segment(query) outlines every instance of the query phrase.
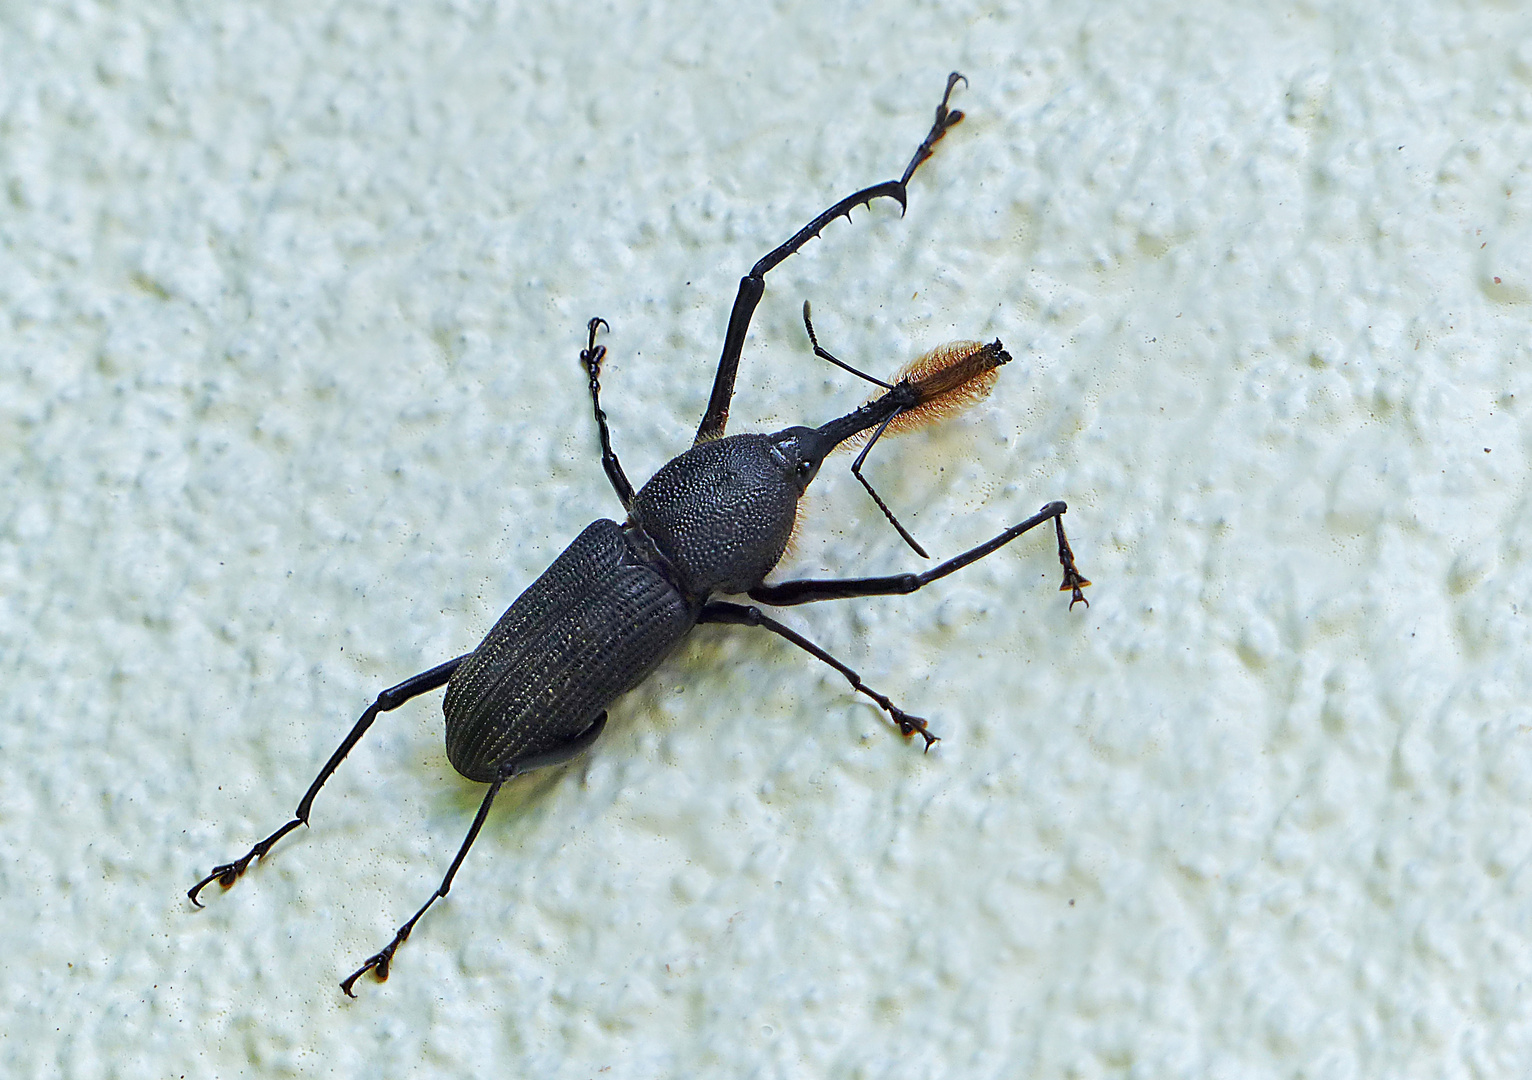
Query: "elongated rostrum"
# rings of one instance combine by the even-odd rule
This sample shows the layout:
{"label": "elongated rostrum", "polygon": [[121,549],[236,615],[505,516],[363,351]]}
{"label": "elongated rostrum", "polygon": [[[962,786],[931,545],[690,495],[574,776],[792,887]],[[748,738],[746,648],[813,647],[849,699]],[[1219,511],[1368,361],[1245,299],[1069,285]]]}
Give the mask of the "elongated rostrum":
{"label": "elongated rostrum", "polygon": [[[598,382],[607,347],[596,342],[605,320],[590,319],[580,359],[586,371],[605,472],[628,517],[591,523],[505,613],[476,648],[380,693],[327,761],[298,805],[293,818],[238,859],[215,867],[187,893],[194,906],[208,883],[230,886],[290,831],[307,823],[314,797],[378,715],[445,684],[446,755],[462,776],[490,787],[440,886],[387,944],[340,984],[348,996],[363,973],[386,979],[396,950],[437,898],[446,896],[502,785],[516,775],[569,759],[589,747],[602,732],[611,702],[640,683],[700,623],[724,623],[764,628],[832,667],[881,708],[905,736],[921,735],[927,750],[937,739],[925,722],[864,683],[854,670],[758,607],[913,592],[986,556],[1038,525],[1052,521],[1071,609],[1089,583],[1078,571],[1061,523],[1066,504],[1057,500],[991,539],[923,572],[859,578],[806,579],[764,583],[783,555],[796,522],[799,501],[831,450],[850,439],[866,438],[851,469],[897,531],[921,557],[929,557],[867,481],[861,467],[881,435],[933,419],[983,395],[1010,356],[1000,343],[957,342],[929,352],[889,383],[861,373],[820,346],[805,302],[804,324],[815,354],[880,387],[882,393],[855,411],[816,427],[798,426],[767,434],[724,435],[737,371],[750,320],[764,292],[765,275],[852,208],[886,198],[906,209],[910,179],[963,114],[948,103],[962,75],[952,73],[930,128],[899,179],[868,186],[835,203],[755,264],[738,285],[709,402],[691,448],[670,461],[635,492],[613,449]],[[718,596],[743,594],[755,603],[741,604]]]}

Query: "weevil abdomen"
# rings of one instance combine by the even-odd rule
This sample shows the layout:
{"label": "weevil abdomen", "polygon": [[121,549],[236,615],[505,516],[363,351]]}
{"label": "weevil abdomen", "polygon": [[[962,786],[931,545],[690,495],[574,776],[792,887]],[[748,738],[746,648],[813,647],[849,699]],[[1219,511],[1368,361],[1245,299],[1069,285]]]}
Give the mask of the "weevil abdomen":
{"label": "weevil abdomen", "polygon": [[576,745],[610,702],[642,681],[680,642],[696,622],[698,609],[644,556],[618,523],[603,518],[589,525],[503,615],[476,650],[453,672],[444,701],[447,755],[453,766],[470,781],[493,782],[532,766],[552,763],[560,749]]}

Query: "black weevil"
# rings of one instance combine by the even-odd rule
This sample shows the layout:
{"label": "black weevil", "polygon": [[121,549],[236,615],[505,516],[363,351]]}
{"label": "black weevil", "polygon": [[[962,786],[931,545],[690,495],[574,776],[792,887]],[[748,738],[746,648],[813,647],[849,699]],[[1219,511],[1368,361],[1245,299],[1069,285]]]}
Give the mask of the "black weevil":
{"label": "black weevil", "polygon": [[347,994],[365,971],[386,979],[394,952],[435,900],[446,895],[502,784],[516,775],[569,759],[589,747],[604,729],[607,705],[640,683],[699,623],[727,623],[766,628],[833,667],[882,708],[905,736],[921,734],[927,750],[936,739],[925,723],[863,683],[855,671],[760,609],[714,598],[716,594],[745,594],[758,603],[782,606],[839,598],[910,593],[981,558],[1038,525],[1053,521],[1071,608],[1089,583],[1077,570],[1060,521],[1067,507],[1058,500],[997,536],[923,573],[848,579],[807,579],[764,584],[786,549],[802,495],[832,448],[869,430],[873,432],[851,469],[914,551],[926,555],[860,473],[868,451],[886,429],[930,417],[985,392],[998,367],[1011,359],[999,342],[946,345],[914,363],[893,385],[863,374],[819,347],[805,302],[805,323],[815,354],[883,387],[884,393],[854,412],[816,428],[794,426],[772,434],[724,435],[736,373],[749,323],[764,290],[764,275],[853,208],[886,196],[906,207],[908,181],[962,114],[947,105],[961,74],[952,73],[930,130],[899,179],[867,187],[837,202],[756,263],[739,284],[709,402],[692,447],[669,462],[635,493],[614,453],[599,396],[599,372],[606,349],[595,341],[604,320],[590,319],[581,360],[586,369],[606,474],[629,516],[623,524],[604,519],[593,522],[507,610],[476,649],[387,689],[369,706],[311,784],[291,820],[236,861],[216,867],[187,893],[199,908],[198,892],[214,880],[227,888],[289,832],[307,820],[318,790],[379,715],[444,684],[447,758],[463,776],[490,787],[441,885],[389,943],[340,984]]}

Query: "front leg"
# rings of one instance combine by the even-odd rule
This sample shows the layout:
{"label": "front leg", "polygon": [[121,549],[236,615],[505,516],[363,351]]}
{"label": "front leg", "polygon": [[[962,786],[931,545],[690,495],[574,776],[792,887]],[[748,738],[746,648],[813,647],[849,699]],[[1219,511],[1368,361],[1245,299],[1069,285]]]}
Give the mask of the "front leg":
{"label": "front leg", "polygon": [[754,311],[764,292],[764,275],[798,250],[837,217],[844,216],[850,221],[850,210],[858,205],[869,205],[875,198],[888,197],[898,202],[903,212],[907,204],[907,185],[917,168],[932,155],[934,146],[948,130],[963,119],[963,112],[947,108],[950,95],[957,81],[967,81],[961,74],[954,72],[949,75],[944,95],[936,110],[935,122],[899,180],[891,180],[862,189],[841,200],[816,217],[784,243],[759,260],[741,281],[731,313],[721,356],[707,409],[698,430],[694,445],[720,437],[724,434],[742,348]]}
{"label": "front leg", "polygon": [[1064,573],[1060,591],[1072,591],[1071,608],[1075,602],[1086,602],[1081,590],[1091,584],[1076,568],[1073,555],[1064,532],[1061,519],[1067,508],[1064,502],[1055,500],[1036,514],[993,538],[923,573],[852,579],[802,579],[755,587],[748,592],[752,599],[776,606],[788,606],[825,600],[880,595],[894,595],[911,593],[984,557],[1040,524],[1051,519],[1055,525],[1059,557]]}

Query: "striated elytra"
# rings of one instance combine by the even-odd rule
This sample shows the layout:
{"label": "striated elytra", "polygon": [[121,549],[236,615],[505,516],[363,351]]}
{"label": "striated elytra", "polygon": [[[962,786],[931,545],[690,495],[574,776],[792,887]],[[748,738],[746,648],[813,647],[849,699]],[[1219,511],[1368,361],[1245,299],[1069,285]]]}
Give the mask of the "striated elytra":
{"label": "striated elytra", "polygon": [[766,628],[833,667],[882,708],[905,736],[921,734],[927,750],[936,739],[925,723],[863,683],[855,671],[757,607],[716,599],[716,594],[745,594],[758,603],[783,606],[833,599],[912,592],[975,561],[1039,525],[1052,520],[1071,608],[1089,583],[1077,570],[1061,523],[1067,506],[1057,501],[984,543],[922,573],[851,579],[802,579],[767,585],[763,581],[781,559],[794,528],[799,500],[831,450],[847,439],[872,431],[851,469],[912,549],[926,555],[860,472],[868,452],[886,428],[927,419],[985,392],[997,368],[1011,359],[1001,344],[956,343],[931,352],[892,384],[863,374],[819,347],[805,302],[804,320],[815,354],[879,386],[885,391],[867,405],[819,427],[793,427],[774,433],[725,436],[730,401],[748,324],[764,290],[764,275],[851,208],[887,197],[906,207],[908,181],[962,114],[947,105],[961,74],[951,74],[932,126],[899,179],[867,187],[837,202],[756,263],[739,284],[708,406],[692,447],[669,462],[635,493],[612,448],[598,380],[606,348],[595,343],[605,320],[590,319],[583,352],[605,471],[628,516],[623,523],[602,519],[587,527],[507,610],[476,649],[390,688],[368,707],[316,777],[289,821],[234,862],[217,866],[187,893],[197,907],[199,891],[215,880],[227,888],[292,829],[307,823],[314,796],[378,715],[445,684],[446,749],[450,762],[465,778],[490,785],[476,816],[441,885],[385,946],[340,984],[347,995],[364,972],[386,979],[394,953],[435,900],[446,895],[502,784],[515,775],[572,758],[591,745],[605,726],[607,705],[643,681],[698,623],[725,623]]}

